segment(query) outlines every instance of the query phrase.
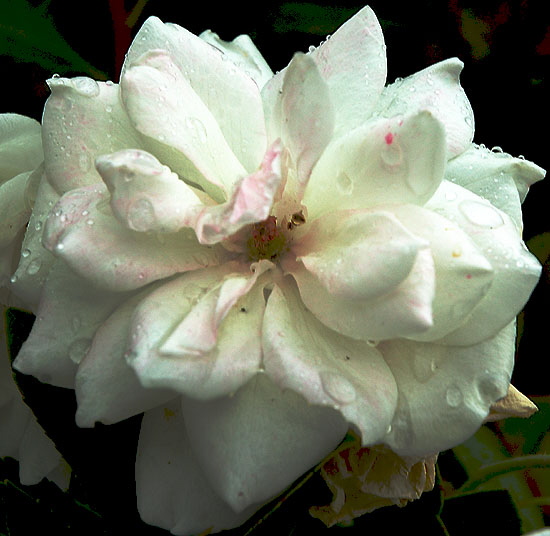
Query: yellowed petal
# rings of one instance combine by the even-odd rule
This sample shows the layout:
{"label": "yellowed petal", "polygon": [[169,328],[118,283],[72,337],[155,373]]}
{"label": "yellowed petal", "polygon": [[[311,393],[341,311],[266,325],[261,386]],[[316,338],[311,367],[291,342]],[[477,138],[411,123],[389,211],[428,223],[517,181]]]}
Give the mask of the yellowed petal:
{"label": "yellowed petal", "polygon": [[490,409],[490,414],[486,417],[485,422],[491,422],[511,417],[518,417],[527,418],[534,414],[538,409],[536,405],[512,385],[510,384],[507,395],[493,404]]}

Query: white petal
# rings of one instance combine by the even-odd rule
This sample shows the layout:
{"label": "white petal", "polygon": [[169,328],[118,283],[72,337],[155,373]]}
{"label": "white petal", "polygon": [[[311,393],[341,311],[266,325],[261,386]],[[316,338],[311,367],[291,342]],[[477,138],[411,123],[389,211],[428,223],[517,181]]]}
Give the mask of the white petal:
{"label": "white petal", "polygon": [[482,198],[487,199],[492,205],[506,213],[511,217],[519,231],[523,228],[521,205],[525,198],[530,186],[544,177],[546,171],[533,163],[523,159],[513,157],[503,152],[491,151],[479,146],[471,146],[468,150],[457,157],[449,161],[446,171],[445,178],[454,183],[466,188]]}
{"label": "white petal", "polygon": [[[119,306],[102,324],[96,332],[86,354],[78,367],[75,383],[75,392],[78,404],[76,415],[76,423],[82,427],[91,427],[98,421],[107,424],[115,423],[153,408],[175,397],[175,393],[166,389],[150,389],[142,387],[133,369],[127,365],[125,355],[133,311],[144,296],[140,293]],[[146,294],[151,291],[147,288]]]}
{"label": "white petal", "polygon": [[442,124],[427,110],[407,116],[374,120],[331,143],[324,152],[314,168],[302,202],[307,208],[309,218],[313,219],[324,213],[332,211],[336,205],[340,209],[366,208],[387,203],[405,203],[424,204],[433,194],[443,178],[445,162],[445,136]]}
{"label": "white petal", "polygon": [[32,207],[26,205],[25,193],[28,182],[32,172],[30,171],[19,174],[4,183],[0,183],[0,213],[2,217],[0,224],[0,252],[5,248],[7,248],[28,221]]}
{"label": "white petal", "polygon": [[[226,263],[220,267],[204,269],[185,274],[162,286],[150,294],[137,308],[133,318],[128,350],[129,363],[134,369],[145,387],[166,387],[196,398],[206,399],[226,395],[235,391],[252,377],[259,369],[261,354],[260,337],[261,325],[265,303],[263,296],[263,285],[258,285],[244,295],[227,311],[228,306],[242,293],[253,279],[248,271],[249,282],[233,296],[221,291],[220,280],[230,285],[238,281],[237,275],[246,276],[246,267],[240,267],[232,263]],[[204,312],[205,324],[194,326],[195,332],[186,329],[199,316],[195,309]],[[213,341],[215,345],[209,350],[204,349]],[[197,354],[197,347],[201,347],[201,353]],[[191,345],[193,352],[186,351]],[[210,310],[204,305],[211,305]]]}
{"label": "white petal", "polygon": [[474,118],[470,103],[459,81],[459,76],[464,64],[457,58],[451,58],[433,65],[402,80],[397,81],[385,88],[377,107],[377,111],[385,116],[390,117],[400,114],[410,113],[414,110],[430,110],[439,121],[444,125],[447,143],[448,156],[453,157],[463,152],[471,143],[474,133]]}
{"label": "white petal", "polygon": [[490,263],[494,272],[493,281],[485,296],[473,310],[464,323],[455,331],[444,338],[446,344],[466,345],[474,344],[494,335],[512,321],[526,303],[539,278],[541,267],[536,258],[525,248],[515,224],[509,217],[486,201],[460,186],[444,181],[426,207],[454,222],[466,232]]}
{"label": "white petal", "polygon": [[291,390],[282,392],[263,373],[254,378],[232,396],[208,401],[201,401],[185,398],[181,404],[186,426],[193,451],[211,486],[237,513],[254,504],[266,501],[283,490],[302,474],[324,458],[343,438],[348,427],[345,421],[334,409],[310,405],[300,396]]}
{"label": "white petal", "polygon": [[41,138],[41,125],[35,120],[21,115],[9,113],[10,114],[0,114],[0,184],[23,172],[32,170],[38,166],[43,158]]}
{"label": "white petal", "polygon": [[[144,151],[136,150],[124,150],[108,155],[104,155],[96,159],[96,166],[111,194],[111,206],[116,217],[130,229],[142,232],[152,231],[157,232],[176,232],[188,224],[186,217],[191,206],[201,207],[202,203],[192,189],[167,167],[162,165],[155,157]],[[148,218],[144,214],[150,214]]]}
{"label": "white petal", "polygon": [[514,361],[515,343],[515,324],[512,323],[494,337],[479,344],[457,347],[401,340],[382,342],[378,347],[395,377],[399,391],[398,407],[385,442],[399,455],[424,456],[451,448],[463,442],[476,432],[483,422],[494,402],[506,395]]}
{"label": "white petal", "polygon": [[120,80],[125,78],[125,73],[144,53],[157,49],[163,49],[169,54],[196,94],[214,117],[231,149],[248,172],[253,172],[259,164],[266,149],[266,137],[262,103],[258,87],[254,81],[231,61],[227,61],[221,52],[185,29],[174,24],[163,24],[157,17],[150,17],[145,22],[137,34],[127,54]]}
{"label": "white petal", "polygon": [[244,34],[238,36],[230,42],[222,40],[218,35],[210,30],[206,30],[199,35],[200,38],[218,49],[223,53],[223,57],[232,62],[254,80],[260,90],[269,79],[273,77],[273,73],[265,60],[249,36]]}
{"label": "white petal", "polygon": [[143,134],[176,150],[192,163],[204,178],[199,184],[208,192],[213,185],[226,193],[230,191],[237,180],[246,175],[246,171],[229,147],[215,118],[167,52],[162,50],[154,50],[135,61],[125,72],[121,80],[122,98],[132,122],[136,129]]}
{"label": "white petal", "polygon": [[143,144],[138,133],[132,126],[120,100],[119,85],[110,83],[96,82],[84,76],[75,79],[53,78],[47,81],[52,92],[46,103],[43,118],[43,141],[45,156],[45,168],[50,182],[57,192],[62,194],[70,190],[95,183],[101,180],[94,167],[94,161],[97,156],[126,148],[141,148]]}
{"label": "white petal", "polygon": [[178,403],[174,402],[146,412],[142,422],[136,462],[136,486],[138,510],[144,522],[170,530],[173,535],[190,536],[212,529],[216,531],[233,528],[242,524],[260,505],[253,506],[237,514],[217,495],[208,482],[190,447],[189,440]]}
{"label": "white petal", "polygon": [[392,375],[379,352],[369,344],[343,336],[323,326],[304,306],[294,284],[276,285],[269,297],[263,324],[264,365],[267,375],[282,389],[290,389],[301,394],[311,404],[327,405],[339,410],[349,423],[360,431],[363,445],[375,444],[381,441],[393,416],[397,400],[397,389]]}

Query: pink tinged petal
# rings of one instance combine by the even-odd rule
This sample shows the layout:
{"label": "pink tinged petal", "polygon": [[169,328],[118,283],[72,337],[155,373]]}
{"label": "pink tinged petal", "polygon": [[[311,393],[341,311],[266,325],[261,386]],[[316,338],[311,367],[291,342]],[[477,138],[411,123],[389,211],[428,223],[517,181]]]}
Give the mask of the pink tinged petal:
{"label": "pink tinged petal", "polygon": [[192,449],[208,481],[217,494],[237,512],[241,512],[251,505],[264,502],[280,492],[306,471],[319,462],[338,445],[346,433],[347,424],[335,409],[310,405],[299,395],[291,390],[282,391],[263,373],[254,378],[231,397],[225,397],[205,402],[187,398],[182,400],[182,410]]}
{"label": "pink tinged petal", "polygon": [[363,445],[375,444],[381,441],[393,416],[397,400],[397,389],[392,374],[377,349],[366,343],[343,336],[326,328],[306,309],[293,285],[286,284],[274,287],[269,298],[264,318],[262,338],[264,353],[264,364],[267,375],[282,389],[289,389],[302,395],[311,404],[325,405],[338,409],[348,422],[360,431]]}
{"label": "pink tinged petal", "polygon": [[448,154],[449,158],[453,157],[463,152],[471,144],[474,133],[474,118],[470,103],[459,81],[459,76],[464,64],[457,58],[451,58],[431,66],[403,80],[398,80],[385,88],[377,107],[377,111],[384,116],[392,116],[408,113],[412,110],[430,110],[434,115],[445,127]]}
{"label": "pink tinged petal", "polygon": [[365,7],[345,23],[329,38],[321,45],[311,52],[311,57],[316,63],[322,76],[328,84],[330,99],[335,104],[336,114],[335,135],[339,137],[346,134],[351,130],[363,124],[371,116],[386,82],[387,65],[386,60],[386,48],[381,28],[376,16],[370,7]]}
{"label": "pink tinged petal", "polygon": [[[256,280],[256,274],[247,276],[244,268],[231,263],[217,268],[207,269],[186,274],[159,288],[140,304],[134,316],[128,355],[129,363],[136,371],[143,385],[147,387],[167,387],[195,398],[207,399],[232,393],[247,382],[259,370],[261,357],[260,334],[264,308],[263,285],[252,286]],[[272,263],[266,261],[256,268],[260,273]],[[235,271],[242,273],[241,277],[235,277]]]}
{"label": "pink tinged petal", "polygon": [[273,72],[249,36],[244,34],[238,36],[230,42],[222,40],[218,35],[210,30],[206,30],[199,35],[199,37],[222,52],[222,58],[232,62],[249,76],[256,84],[260,90],[265,84],[269,80],[273,77]]}
{"label": "pink tinged petal", "polygon": [[24,238],[20,250],[19,264],[11,279],[11,289],[26,305],[32,312],[37,310],[42,290],[51,266],[55,260],[54,256],[42,246],[42,236],[44,223],[50,210],[59,199],[59,195],[50,184],[44,172],[40,178],[32,213],[26,229]]}
{"label": "pink tinged petal", "polygon": [[[133,231],[120,224],[112,213],[106,189],[102,184],[72,191],[64,195],[53,209],[46,222],[43,239],[44,246],[58,257],[66,261],[76,272],[101,288],[117,291],[131,290],[176,273],[199,268],[218,262],[215,250],[199,245],[191,229],[175,233],[154,235]],[[142,205],[142,214],[134,213],[132,217],[146,219],[152,218],[150,206]]]}
{"label": "pink tinged petal", "polygon": [[252,506],[239,513],[235,513],[228,504],[221,499],[206,479],[204,473],[191,449],[189,438],[179,405],[176,401],[146,412],[142,422],[136,461],[136,483],[137,505],[142,520],[148,524],[161,527],[176,535],[189,536],[204,533],[210,529],[217,531],[237,527],[253,514],[259,505]]}
{"label": "pink tinged petal", "polygon": [[323,80],[315,63],[311,58],[304,54],[296,54],[286,70],[282,90],[281,101],[283,127],[282,140],[285,147],[289,150],[291,159],[296,167],[298,184],[303,188],[309,178],[312,169],[332,137],[334,126],[334,114],[327,84]]}
{"label": "pink tinged petal", "polygon": [[[190,187],[153,156],[146,152],[138,150],[124,150],[112,154],[99,157],[96,161],[96,166],[111,194],[111,206],[114,214],[120,222],[130,229],[141,232],[175,232],[188,225],[187,218],[190,206],[201,207],[202,203]],[[145,211],[149,214],[148,218],[143,217]]]}
{"label": "pink tinged petal", "polygon": [[215,118],[166,51],[154,50],[141,57],[126,70],[121,81],[122,98],[134,126],[139,132],[178,151],[193,164],[204,178],[199,184],[207,191],[218,188],[225,193],[229,192],[236,181],[246,175],[246,171],[229,146]]}
{"label": "pink tinged petal", "polygon": [[269,215],[276,196],[280,191],[281,180],[280,144],[276,141],[266,154],[259,170],[243,179],[237,183],[229,200],[219,205],[209,206],[198,212],[194,225],[197,237],[201,244],[214,244],[234,234],[246,225],[265,220]]}
{"label": "pink tinged petal", "polygon": [[74,378],[78,364],[89,348],[93,336],[100,325],[110,314],[124,295],[104,291],[97,288],[73,273],[62,261],[57,261],[44,286],[39,307],[36,313],[37,317],[30,335],[23,345],[14,363],[14,367],[21,372],[33,375],[43,382],[62,387],[74,388]]}
{"label": "pink tinged petal", "polygon": [[359,300],[373,299],[392,291],[396,287],[410,274],[419,251],[428,247],[430,243],[410,233],[390,212],[349,212],[337,211],[313,221],[308,232],[292,250],[298,254],[297,259],[303,263],[307,270],[316,276],[330,294],[342,299]]}
{"label": "pink tinged petal", "polygon": [[161,404],[174,398],[175,393],[167,389],[150,389],[142,387],[133,369],[128,366],[125,357],[133,312],[140,301],[144,298],[143,293],[131,298],[120,306],[104,321],[96,332],[86,354],[78,367],[75,383],[75,392],[78,404],[76,415],[76,425],[83,427],[92,427],[97,421],[107,424],[115,423],[156,407]]}
{"label": "pink tinged petal", "polygon": [[489,413],[491,405],[507,393],[514,360],[515,325],[512,323],[493,337],[475,345],[459,347],[400,340],[382,342],[379,347],[395,378],[399,391],[398,407],[384,442],[399,455],[422,456],[451,448],[463,442],[475,433]]}
{"label": "pink tinged petal", "polygon": [[94,167],[94,161],[97,156],[126,148],[141,148],[143,143],[138,132],[133,128],[120,100],[119,88],[117,84],[97,82],[85,77],[79,77],[73,79],[53,78],[48,81],[52,93],[46,102],[43,118],[43,142],[45,154],[45,168],[52,186],[61,194],[73,189],[99,182],[100,178]]}
{"label": "pink tinged petal", "polygon": [[[267,143],[261,97],[257,85],[251,78],[218,50],[183,28],[173,24],[163,24],[157,17],[150,17],[145,22],[136,36],[127,54],[121,78],[123,80],[127,71],[144,53],[157,49],[163,49],[168,53],[193,90],[213,116],[231,150],[249,174],[256,169],[266,150]],[[214,153],[220,149],[215,146]]]}
{"label": "pink tinged petal", "polygon": [[41,126],[36,120],[17,114],[8,113],[6,114],[0,114],[0,185],[15,176],[23,172],[30,171],[37,167],[43,159],[43,155],[41,139]]}
{"label": "pink tinged petal", "polygon": [[436,340],[453,331],[461,324],[488,292],[493,280],[494,272],[490,262],[476,244],[458,225],[434,212],[412,205],[398,205],[385,208],[391,213],[413,234],[428,243],[435,265],[435,297],[432,303],[433,319],[433,326],[424,333],[410,335],[412,339],[426,341]]}
{"label": "pink tinged petal", "polygon": [[449,161],[446,171],[446,179],[467,189],[487,200],[494,206],[510,216],[520,231],[523,227],[521,205],[524,200],[531,185],[543,179],[546,171],[530,161],[514,157],[497,149],[489,150],[483,147],[472,145],[469,149],[457,157]]}
{"label": "pink tinged petal", "polygon": [[441,187],[425,207],[451,220],[466,232],[489,262],[494,272],[493,281],[485,296],[472,311],[463,324],[455,331],[444,338],[446,344],[466,345],[478,343],[494,335],[512,321],[525,305],[539,278],[541,269],[539,262],[526,248],[513,221],[503,212],[494,207],[487,201],[459,186],[444,181]]}
{"label": "pink tinged petal", "polygon": [[307,206],[309,218],[313,219],[324,213],[331,212],[336,204],[341,209],[366,208],[382,204],[403,203],[424,204],[433,194],[442,180],[445,166],[445,136],[443,126],[429,111],[422,111],[408,116],[389,119],[377,119],[332,142],[326,149],[313,170],[302,202]]}

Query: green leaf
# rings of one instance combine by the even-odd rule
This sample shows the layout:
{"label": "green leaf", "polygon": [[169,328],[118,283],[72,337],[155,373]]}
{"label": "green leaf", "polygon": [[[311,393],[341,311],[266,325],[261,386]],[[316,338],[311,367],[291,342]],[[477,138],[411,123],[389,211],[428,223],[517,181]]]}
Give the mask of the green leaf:
{"label": "green leaf", "polygon": [[25,0],[1,0],[0,5],[0,55],[6,55],[14,58],[18,61],[35,63],[50,71],[64,73],[68,71],[77,71],[91,76],[98,79],[107,79],[107,75],[94,67],[80,56],[58,31],[52,19],[47,15],[48,1],[37,7],[33,7]]}

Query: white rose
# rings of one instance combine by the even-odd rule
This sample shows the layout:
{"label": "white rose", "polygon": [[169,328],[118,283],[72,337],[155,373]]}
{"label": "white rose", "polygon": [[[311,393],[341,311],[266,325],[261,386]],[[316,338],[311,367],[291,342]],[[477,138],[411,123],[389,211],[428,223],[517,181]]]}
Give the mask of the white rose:
{"label": "white rose", "polygon": [[[45,172],[23,247],[30,252],[14,274],[13,290],[36,304],[37,321],[14,366],[51,384],[77,389],[77,424],[113,423],[144,411],[136,468],[138,507],[143,520],[181,534],[234,527],[336,447],[350,426],[358,432],[363,446],[384,444],[399,455],[424,459],[462,442],[480,427],[495,402],[507,394],[513,364],[515,320],[537,281],[541,267],[521,242],[521,203],[529,186],[545,174],[536,164],[473,146],[473,114],[458,79],[462,64],[456,59],[444,61],[386,87],[385,47],[379,23],[370,8],[364,8],[317,49],[294,57],[288,67],[274,76],[246,36],[226,44],[210,32],[199,38],[179,27],[148,18],[131,46],[118,85],[84,78],[51,80],[43,121]],[[40,269],[30,275],[27,262],[39,262]]]}

